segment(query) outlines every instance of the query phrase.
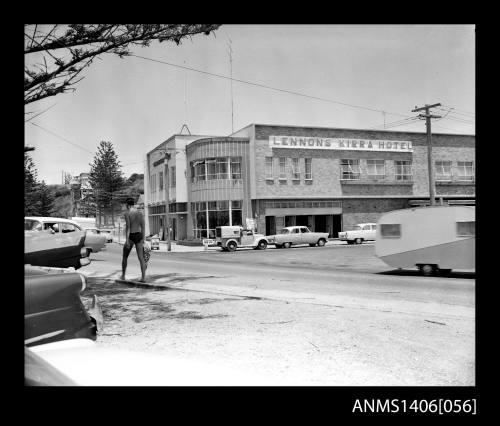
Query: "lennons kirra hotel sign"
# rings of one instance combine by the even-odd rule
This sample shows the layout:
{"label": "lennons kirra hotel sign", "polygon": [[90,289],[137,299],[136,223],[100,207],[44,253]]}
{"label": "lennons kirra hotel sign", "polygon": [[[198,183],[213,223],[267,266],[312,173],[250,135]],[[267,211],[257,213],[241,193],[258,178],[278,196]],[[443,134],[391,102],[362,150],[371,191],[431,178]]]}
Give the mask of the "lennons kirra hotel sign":
{"label": "lennons kirra hotel sign", "polygon": [[304,149],[327,150],[346,150],[369,151],[409,152],[413,152],[412,141],[383,140],[363,139],[339,138],[298,137],[294,136],[277,136],[271,135],[269,138],[269,146],[272,148],[287,148]]}

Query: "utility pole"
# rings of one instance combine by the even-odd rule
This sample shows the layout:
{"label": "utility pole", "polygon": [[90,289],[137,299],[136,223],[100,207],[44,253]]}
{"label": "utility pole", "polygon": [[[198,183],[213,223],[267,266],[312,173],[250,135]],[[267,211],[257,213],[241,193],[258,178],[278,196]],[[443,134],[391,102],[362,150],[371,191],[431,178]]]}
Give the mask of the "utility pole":
{"label": "utility pole", "polygon": [[171,252],[171,243],[170,226],[169,203],[169,176],[168,161],[170,158],[170,153],[167,152],[167,148],[165,148],[164,172],[165,174],[164,184],[165,206],[166,219],[167,235],[167,251]]}
{"label": "utility pole", "polygon": [[439,118],[442,116],[434,115],[430,114],[430,109],[442,105],[439,103],[434,104],[430,105],[426,104],[424,107],[416,108],[411,112],[416,112],[425,110],[425,114],[419,114],[419,117],[427,119],[426,120],[428,160],[429,188],[430,202],[431,206],[435,205],[435,190],[434,175],[432,155],[432,144],[431,121],[432,118]]}
{"label": "utility pole", "polygon": [[229,45],[229,50],[230,68],[231,88],[231,107],[232,127],[232,133],[234,133],[234,122],[233,103],[233,83],[232,64],[232,40],[231,40],[228,35]]}

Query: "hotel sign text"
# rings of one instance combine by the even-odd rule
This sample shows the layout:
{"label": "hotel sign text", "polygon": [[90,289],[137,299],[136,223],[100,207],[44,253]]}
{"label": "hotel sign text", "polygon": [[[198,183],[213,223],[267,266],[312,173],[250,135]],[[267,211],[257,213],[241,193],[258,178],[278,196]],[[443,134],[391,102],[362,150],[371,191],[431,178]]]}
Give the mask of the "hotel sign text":
{"label": "hotel sign text", "polygon": [[297,137],[295,136],[275,136],[271,135],[269,138],[269,146],[272,148],[290,148],[311,149],[334,150],[349,150],[372,151],[407,152],[413,152],[412,141],[382,140],[362,139],[340,138]]}

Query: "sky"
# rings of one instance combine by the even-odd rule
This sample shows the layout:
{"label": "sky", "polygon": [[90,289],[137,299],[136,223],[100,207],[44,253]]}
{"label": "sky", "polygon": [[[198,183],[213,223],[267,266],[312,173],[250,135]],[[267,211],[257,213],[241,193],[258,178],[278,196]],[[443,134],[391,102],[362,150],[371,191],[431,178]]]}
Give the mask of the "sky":
{"label": "sky", "polygon": [[[149,59],[104,55],[85,70],[76,90],[30,104],[25,107],[25,119],[47,109],[44,113],[25,123],[25,145],[36,147],[31,153],[40,178],[48,184],[61,184],[63,172],[73,175],[88,172],[99,142],[103,140],[112,142],[121,163],[124,176],[144,172],[144,157],[147,152],[181,130],[185,123],[192,134],[226,136],[252,123],[300,126],[367,129],[375,128],[396,131],[425,132],[425,122],[419,119],[406,124],[399,121],[419,115],[411,110],[428,104],[442,103],[432,112],[443,117],[432,121],[432,133],[475,134],[475,26],[469,25],[223,25],[209,36],[197,35],[179,44],[154,42],[147,48],[133,48],[132,53]],[[229,45],[232,49],[232,86],[230,81],[231,70]],[[203,72],[183,69],[173,65],[182,66]]]}

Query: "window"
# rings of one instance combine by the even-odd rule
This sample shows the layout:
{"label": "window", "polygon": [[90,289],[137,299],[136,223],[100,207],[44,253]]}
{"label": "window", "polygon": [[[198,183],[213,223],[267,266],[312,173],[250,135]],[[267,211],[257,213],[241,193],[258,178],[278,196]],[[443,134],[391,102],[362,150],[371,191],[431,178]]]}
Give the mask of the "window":
{"label": "window", "polygon": [[473,162],[471,161],[459,161],[457,163],[458,179],[461,181],[474,181],[475,176]]}
{"label": "window", "polygon": [[25,226],[24,230],[40,230],[42,229],[42,225],[41,222],[34,220],[29,219],[25,219]]}
{"label": "window", "polygon": [[312,158],[305,158],[305,180],[312,180]]}
{"label": "window", "polygon": [[341,168],[341,180],[356,180],[360,179],[359,159],[342,159],[340,164]]}
{"label": "window", "polygon": [[398,180],[407,181],[411,181],[412,179],[412,162],[407,160],[402,160],[404,161],[396,161],[394,162],[395,168],[395,179]]}
{"label": "window", "polygon": [[301,229],[300,227],[300,232],[303,233],[308,233],[310,232],[308,228],[304,227],[302,227]]}
{"label": "window", "polygon": [[217,166],[216,159],[208,159],[205,161],[206,167],[206,180],[213,180],[217,179]]}
{"label": "window", "polygon": [[241,157],[231,157],[230,169],[231,173],[231,179],[241,179]]}
{"label": "window", "polygon": [[72,224],[68,223],[62,223],[60,224],[61,232],[63,233],[74,232],[77,230],[79,230],[79,228]]}
{"label": "window", "polygon": [[367,174],[369,178],[374,179],[378,179],[385,178],[385,161],[383,160],[370,159],[368,160],[367,161]]}
{"label": "window", "polygon": [[372,225],[372,230],[376,230],[377,226],[378,225]]}
{"label": "window", "polygon": [[457,222],[457,235],[460,236],[475,236],[475,221],[469,221],[465,222]]}
{"label": "window", "polygon": [[191,204],[193,215],[193,233],[194,237],[199,239],[204,238],[210,238],[215,237],[216,227],[229,225],[238,226],[242,226],[242,200],[222,200],[220,201],[194,202]]}
{"label": "window", "polygon": [[205,162],[203,161],[196,161],[195,163],[194,161],[195,173],[195,181],[204,181],[205,179]]}
{"label": "window", "polygon": [[291,158],[292,172],[292,179],[295,180],[300,180],[300,169],[299,158]]}
{"label": "window", "polygon": [[435,168],[436,180],[439,181],[450,181],[451,179],[451,161],[436,161],[435,164]]}
{"label": "window", "polygon": [[163,172],[159,172],[161,173],[158,173],[159,177],[159,189],[162,190],[163,190]]}
{"label": "window", "polygon": [[401,225],[399,224],[381,224],[380,227],[381,234],[382,238],[397,238],[401,237]]}
{"label": "window", "polygon": [[273,162],[273,157],[265,157],[265,179],[274,179]]}
{"label": "window", "polygon": [[295,234],[300,232],[299,229],[300,228],[294,228],[293,230],[292,228],[292,233]]}
{"label": "window", "polygon": [[286,161],[287,159],[283,157],[280,157],[279,160],[279,179],[282,180],[286,180],[287,178]]}
{"label": "window", "polygon": [[217,158],[217,178],[225,180],[225,179],[229,179],[228,166],[228,160],[227,156],[222,158]]}
{"label": "window", "polygon": [[363,230],[369,231],[370,229],[370,225],[365,225],[362,227],[362,231]]}
{"label": "window", "polygon": [[176,187],[176,167],[174,166],[170,168],[171,173],[170,178],[170,187]]}

